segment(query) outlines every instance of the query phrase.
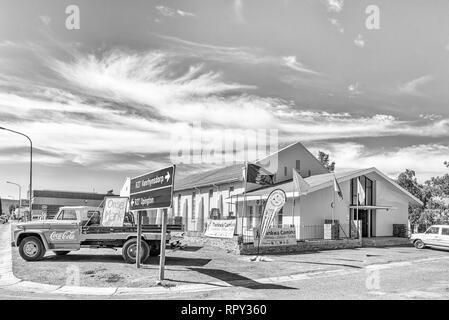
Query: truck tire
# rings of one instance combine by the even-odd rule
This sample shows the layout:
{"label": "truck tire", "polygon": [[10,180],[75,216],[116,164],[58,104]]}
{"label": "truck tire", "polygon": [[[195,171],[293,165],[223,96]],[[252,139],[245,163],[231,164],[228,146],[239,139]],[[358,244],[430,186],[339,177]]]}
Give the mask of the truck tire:
{"label": "truck tire", "polygon": [[[135,264],[136,262],[137,248],[137,240],[136,238],[132,238],[125,242],[125,243],[122,248],[122,254],[123,258],[126,262],[130,264]],[[141,242],[141,257],[140,261],[142,262],[146,261],[149,256],[150,250],[150,249],[147,243],[143,240]]]}
{"label": "truck tire", "polygon": [[21,241],[19,247],[19,253],[22,258],[27,261],[37,261],[41,259],[45,254],[46,250],[42,242],[38,237],[32,236],[28,236]]}
{"label": "truck tire", "polygon": [[57,256],[61,256],[66,255],[71,251],[54,251],[54,252]]}

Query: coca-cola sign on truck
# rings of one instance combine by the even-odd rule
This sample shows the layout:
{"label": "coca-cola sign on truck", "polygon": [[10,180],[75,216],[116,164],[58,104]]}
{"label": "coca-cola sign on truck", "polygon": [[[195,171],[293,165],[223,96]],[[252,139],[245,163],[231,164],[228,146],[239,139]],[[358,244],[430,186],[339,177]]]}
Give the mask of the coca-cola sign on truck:
{"label": "coca-cola sign on truck", "polygon": [[67,231],[59,232],[55,231],[50,234],[50,240],[53,241],[60,241],[71,240],[75,240],[75,230],[71,230],[73,231]]}

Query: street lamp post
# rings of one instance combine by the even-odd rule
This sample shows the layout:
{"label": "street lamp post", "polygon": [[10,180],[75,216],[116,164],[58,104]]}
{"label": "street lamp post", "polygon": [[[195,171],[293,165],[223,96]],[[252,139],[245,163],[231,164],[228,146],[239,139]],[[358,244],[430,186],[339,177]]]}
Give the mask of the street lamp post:
{"label": "street lamp post", "polygon": [[13,182],[7,181],[6,182],[6,183],[15,185],[16,186],[19,188],[19,209],[21,206],[21,185],[18,184]]}
{"label": "street lamp post", "polygon": [[21,135],[25,137],[29,140],[30,144],[30,165],[29,188],[29,211],[30,217],[31,219],[32,205],[31,207],[32,193],[32,156],[33,148],[32,141],[30,138],[30,137],[23,133],[13,130],[2,127],[0,127],[0,130],[3,130],[15,133]]}

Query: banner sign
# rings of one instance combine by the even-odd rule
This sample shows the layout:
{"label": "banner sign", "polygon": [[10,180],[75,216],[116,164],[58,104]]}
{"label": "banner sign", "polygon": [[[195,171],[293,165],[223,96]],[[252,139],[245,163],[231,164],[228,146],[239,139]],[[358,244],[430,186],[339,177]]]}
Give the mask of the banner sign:
{"label": "banner sign", "polygon": [[151,172],[131,179],[130,184],[130,210],[138,210],[157,209],[168,208],[172,206],[172,199],[174,182],[175,166],[171,166],[166,168]]}
{"label": "banner sign", "polygon": [[119,227],[123,226],[126,209],[128,198],[126,197],[105,197],[105,202],[102,219],[102,226],[113,227]]}
{"label": "banner sign", "polygon": [[233,238],[236,225],[236,220],[234,219],[232,220],[210,220],[207,229],[205,233],[205,236],[209,237],[222,238]]}
{"label": "banner sign", "polygon": [[[273,246],[292,245],[297,245],[296,235],[296,231],[295,227],[270,227],[266,233],[265,237],[260,241],[260,246]],[[257,241],[257,232],[256,230],[254,236]]]}
{"label": "banner sign", "polygon": [[262,221],[260,231],[260,236],[262,240],[265,238],[266,234],[276,215],[281,209],[284,205],[286,201],[286,196],[285,192],[281,189],[274,189],[269,195],[265,204]]}

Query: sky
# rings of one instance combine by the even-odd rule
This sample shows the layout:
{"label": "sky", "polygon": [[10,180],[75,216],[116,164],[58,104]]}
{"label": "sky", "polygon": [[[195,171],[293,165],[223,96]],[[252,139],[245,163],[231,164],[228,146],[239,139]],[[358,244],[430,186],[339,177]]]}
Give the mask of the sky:
{"label": "sky", "polygon": [[[319,149],[328,152],[338,171],[375,166],[393,178],[407,168],[415,170],[419,182],[448,172],[443,162],[449,159],[449,34],[449,1],[400,0],[394,1],[302,0],[219,0],[137,1],[100,0],[78,1],[0,1],[0,126],[26,133],[32,138],[34,146],[33,189],[42,189],[105,192],[111,189],[118,192],[127,176],[135,176],[172,163],[171,151],[190,134],[195,123],[200,123],[205,140],[245,130],[277,130],[279,148],[299,140],[316,155]],[[0,130],[0,198],[17,197],[17,187],[6,184],[7,180],[19,183],[25,191],[28,184],[29,145],[23,137]],[[67,29],[66,24],[73,11],[65,11],[70,4],[79,7],[79,29]],[[369,4],[378,7],[378,29],[366,27],[373,11],[366,11]],[[194,171],[212,166],[209,162],[184,167]]]}

